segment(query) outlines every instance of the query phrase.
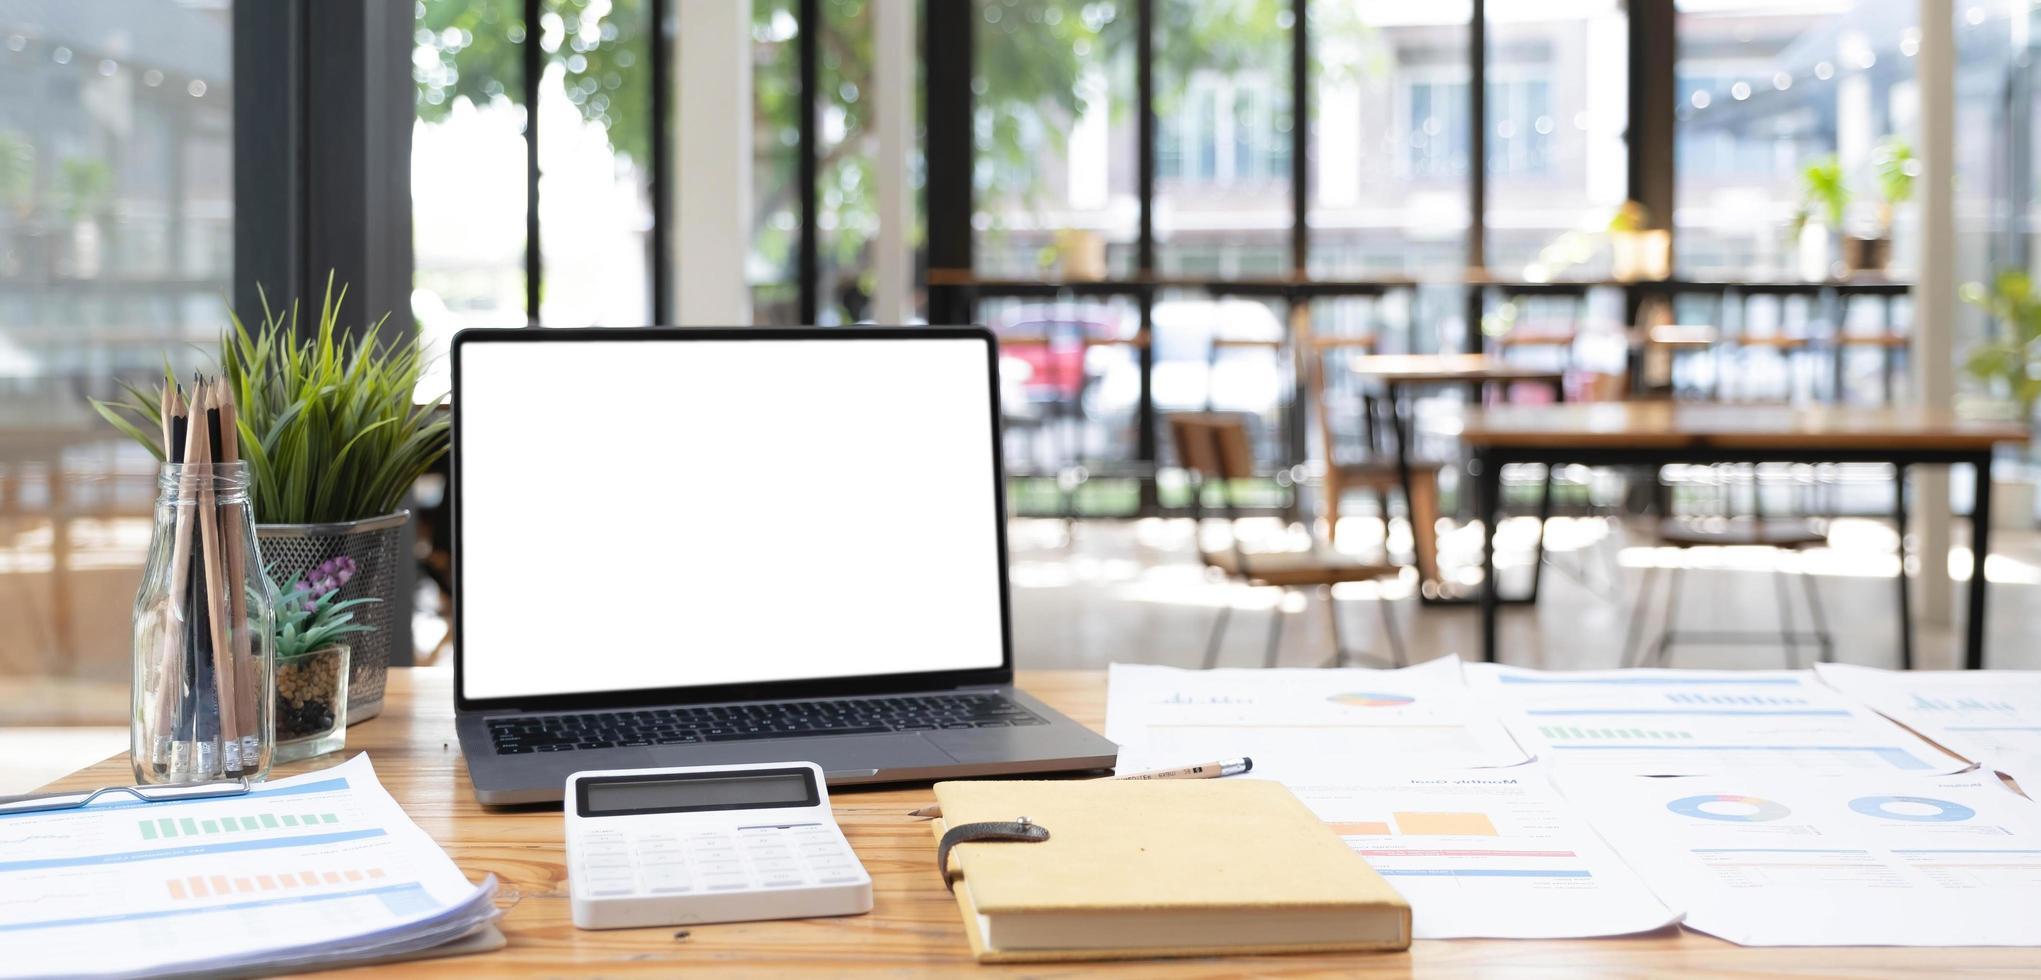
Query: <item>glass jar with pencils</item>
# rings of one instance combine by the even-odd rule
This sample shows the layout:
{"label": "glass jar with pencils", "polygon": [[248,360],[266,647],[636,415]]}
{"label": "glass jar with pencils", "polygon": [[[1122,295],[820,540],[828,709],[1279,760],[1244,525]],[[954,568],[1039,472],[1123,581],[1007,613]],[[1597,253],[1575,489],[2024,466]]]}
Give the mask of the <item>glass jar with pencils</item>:
{"label": "glass jar with pencils", "polygon": [[222,427],[219,408],[204,409],[204,394],[196,394],[188,415],[177,416],[165,427],[172,458],[188,460],[161,466],[151,543],[134,611],[131,755],[138,784],[188,783],[265,776],[272,762],[274,686],[273,596],[258,552],[246,465],[236,460],[230,403]]}

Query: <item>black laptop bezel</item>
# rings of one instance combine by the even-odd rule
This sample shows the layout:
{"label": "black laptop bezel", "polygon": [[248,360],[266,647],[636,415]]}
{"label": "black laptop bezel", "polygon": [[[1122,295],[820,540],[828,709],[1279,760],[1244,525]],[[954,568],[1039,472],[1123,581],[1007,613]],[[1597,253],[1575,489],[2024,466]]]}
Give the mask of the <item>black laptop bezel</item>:
{"label": "black laptop bezel", "polygon": [[[450,495],[452,517],[453,649],[455,708],[461,712],[507,712],[610,709],[658,705],[831,697],[1009,684],[1013,676],[1012,607],[1009,577],[998,350],[994,334],[984,327],[908,327],[574,328],[471,328],[455,333],[451,347],[452,365]],[[464,682],[462,519],[462,369],[464,349],[477,344],[529,343],[763,341],[814,340],[858,341],[941,340],[977,340],[985,345],[989,398],[987,409],[994,491],[1000,625],[1001,665],[989,668],[780,681],[480,699],[466,697]]]}

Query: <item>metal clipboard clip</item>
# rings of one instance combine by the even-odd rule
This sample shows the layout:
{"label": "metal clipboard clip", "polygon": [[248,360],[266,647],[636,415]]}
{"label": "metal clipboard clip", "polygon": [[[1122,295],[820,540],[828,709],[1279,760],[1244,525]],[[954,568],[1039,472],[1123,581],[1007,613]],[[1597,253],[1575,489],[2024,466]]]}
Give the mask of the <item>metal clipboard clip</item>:
{"label": "metal clipboard clip", "polygon": [[191,784],[173,784],[146,786],[114,786],[91,790],[81,790],[7,797],[0,797],[0,817],[22,814],[49,812],[83,808],[103,796],[111,794],[126,794],[143,803],[155,803],[235,797],[249,793],[252,785],[245,777],[233,780]]}

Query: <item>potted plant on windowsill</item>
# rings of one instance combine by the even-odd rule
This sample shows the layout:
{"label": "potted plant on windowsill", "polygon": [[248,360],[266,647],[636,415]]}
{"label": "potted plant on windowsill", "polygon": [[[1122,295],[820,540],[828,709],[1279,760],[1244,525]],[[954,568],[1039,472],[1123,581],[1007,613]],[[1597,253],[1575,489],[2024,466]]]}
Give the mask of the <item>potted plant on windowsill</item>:
{"label": "potted plant on windowsill", "polygon": [[[449,425],[434,403],[413,403],[425,356],[415,337],[384,336],[382,319],[356,333],[340,325],[345,286],[336,293],[330,276],[316,323],[302,332],[297,303],[286,310],[271,309],[265,297],[262,321],[252,330],[232,310],[216,356],[218,372],[232,389],[238,406],[239,442],[250,471],[258,540],[264,563],[283,581],[311,580],[313,571],[336,558],[346,558],[355,570],[338,589],[337,601],[371,598],[375,602],[359,609],[362,630],[353,642],[346,719],[351,724],[378,715],[394,644],[408,642],[411,601],[405,590],[412,553],[406,495],[415,480],[448,451]],[[159,456],[160,407],[154,398],[132,387],[119,403],[95,403],[102,416]]]}
{"label": "potted plant on windowsill", "polygon": [[1880,196],[1878,207],[1878,230],[1875,237],[1851,236],[1845,239],[1845,263],[1851,272],[1885,272],[1891,260],[1895,209],[1911,201],[1919,168],[1910,143],[1898,135],[1889,135],[1874,148],[1871,161]]}
{"label": "potted plant on windowsill", "polygon": [[1820,282],[1834,276],[1835,239],[1841,234],[1848,202],[1848,190],[1839,158],[1831,155],[1808,165],[1802,173],[1802,203],[1796,216],[1799,272],[1803,279]]}

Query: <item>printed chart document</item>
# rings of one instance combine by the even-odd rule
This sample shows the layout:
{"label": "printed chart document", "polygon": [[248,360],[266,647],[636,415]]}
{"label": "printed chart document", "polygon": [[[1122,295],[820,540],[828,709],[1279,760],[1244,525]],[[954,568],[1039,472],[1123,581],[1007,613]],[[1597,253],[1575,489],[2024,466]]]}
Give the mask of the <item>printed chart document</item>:
{"label": "printed chart document", "polygon": [[1464,670],[1470,687],[1491,700],[1516,738],[1539,757],[1562,769],[1586,768],[1635,775],[1698,775],[1763,771],[1857,771],[1883,773],[1947,774],[1971,767],[1821,683],[1811,671],[1721,671],[1642,669],[1560,672],[1475,663]]}
{"label": "printed chart document", "polygon": [[1106,735],[1121,745],[1121,772],[1246,756],[1254,758],[1257,770],[1276,765],[1417,769],[1510,766],[1529,761],[1526,753],[1492,715],[1472,700],[1461,683],[1458,658],[1447,657],[1403,670],[1335,669],[1193,669],[1115,663],[1110,667]]}
{"label": "printed chart document", "polygon": [[116,793],[78,810],[9,814],[0,807],[0,976],[150,976],[326,963],[425,950],[488,930],[496,915],[493,878],[474,886],[382,789],[365,754],[323,771],[261,784],[235,797],[144,803]]}
{"label": "printed chart document", "polygon": [[1817,664],[1816,675],[1826,684],[1984,767],[2013,776],[2029,795],[2041,795],[2041,671],[1891,671],[1851,665]]}
{"label": "printed chart document", "polygon": [[1417,938],[1513,938],[1601,936],[1649,930],[1677,919],[1554,792],[1541,769],[1518,766],[1527,756],[1461,685],[1457,658],[1445,658],[1405,670],[1195,670],[1115,664],[1110,675],[1106,734],[1124,746],[1119,769],[1127,771],[1249,755],[1255,761],[1251,777],[1281,781],[1328,823],[1412,904]]}
{"label": "printed chart document", "polygon": [[1783,773],[1674,778],[1647,778],[1575,771],[1557,774],[1558,785],[1664,900],[1686,911],[1686,925],[1742,945],[2041,945],[2041,917],[2034,900],[2041,891],[2041,805],[2014,793],[1989,773],[1940,776],[1906,774],[1803,776]]}
{"label": "printed chart document", "polygon": [[1678,919],[1552,788],[1541,766],[1370,776],[1328,771],[1315,778],[1293,773],[1282,781],[1406,898],[1413,910],[1413,935],[1419,938],[1574,938],[1642,932],[1669,925]]}

